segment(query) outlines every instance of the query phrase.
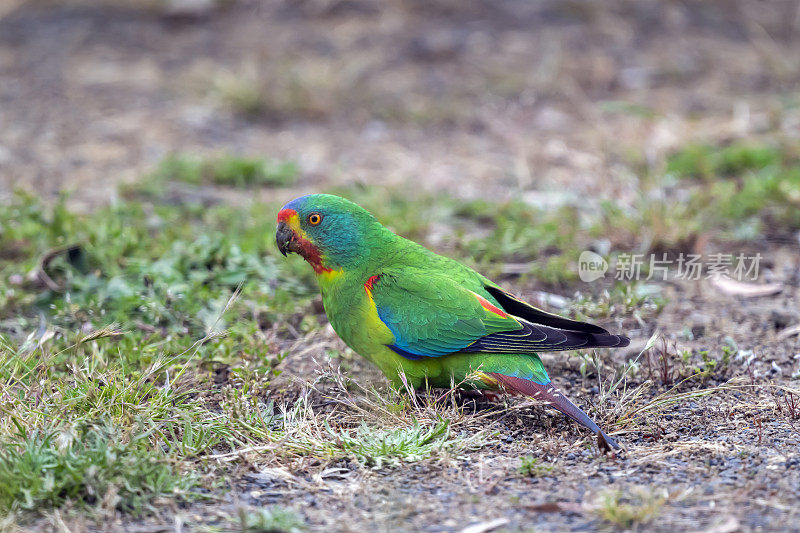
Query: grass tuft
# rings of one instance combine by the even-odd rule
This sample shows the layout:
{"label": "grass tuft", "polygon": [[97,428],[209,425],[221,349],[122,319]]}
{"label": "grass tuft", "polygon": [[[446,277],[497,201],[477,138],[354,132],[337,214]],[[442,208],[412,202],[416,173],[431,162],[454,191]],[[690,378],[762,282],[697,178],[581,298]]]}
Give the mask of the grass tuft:
{"label": "grass tuft", "polygon": [[417,422],[408,427],[394,428],[370,428],[365,423],[352,430],[329,431],[330,436],[344,454],[351,455],[364,465],[379,468],[385,466],[398,466],[404,462],[416,462],[443,454],[456,448],[459,440],[450,434],[449,423],[443,419],[431,425],[422,426]]}
{"label": "grass tuft", "polygon": [[748,171],[758,171],[770,166],[780,164],[783,159],[783,152],[777,147],[738,142],[727,146],[719,147],[704,144],[687,146],[671,156],[667,163],[667,172],[686,178],[698,178],[711,181],[719,176],[735,176]]}
{"label": "grass tuft", "polygon": [[17,435],[4,437],[0,444],[0,510],[7,511],[12,509],[37,510],[59,507],[67,502],[83,505],[103,505],[138,515],[150,508],[157,498],[185,491],[192,483],[192,477],[176,472],[164,454],[151,450],[147,444],[146,434],[122,435],[111,425],[57,430],[35,430],[28,432],[20,425]]}
{"label": "grass tuft", "polygon": [[229,155],[222,156],[215,159],[203,159],[182,155],[172,155],[163,160],[150,178],[157,182],[181,181],[192,184],[211,184],[243,188],[263,186],[286,186],[295,182],[298,176],[298,166],[294,163],[258,158],[251,158]]}
{"label": "grass tuft", "polygon": [[528,477],[544,477],[551,474],[555,467],[550,464],[540,463],[538,458],[531,456],[523,456],[521,459],[521,463],[517,470],[520,475]]}
{"label": "grass tuft", "polygon": [[652,491],[644,489],[635,489],[626,494],[619,490],[609,490],[600,494],[594,507],[596,513],[601,519],[622,529],[627,530],[633,527],[649,524],[658,516],[667,498],[657,495]]}
{"label": "grass tuft", "polygon": [[278,507],[272,507],[252,510],[244,508],[239,508],[239,530],[244,533],[296,533],[306,529],[304,520],[294,511]]}

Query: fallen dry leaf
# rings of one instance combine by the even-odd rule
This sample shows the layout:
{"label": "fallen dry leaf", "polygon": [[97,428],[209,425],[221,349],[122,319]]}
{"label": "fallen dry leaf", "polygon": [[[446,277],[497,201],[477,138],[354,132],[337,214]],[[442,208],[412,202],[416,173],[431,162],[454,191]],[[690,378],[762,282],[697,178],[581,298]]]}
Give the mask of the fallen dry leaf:
{"label": "fallen dry leaf", "polygon": [[747,283],[735,280],[729,277],[711,278],[711,284],[722,292],[730,295],[739,296],[750,298],[773,295],[780,293],[783,289],[783,284],[778,283],[762,284]]}
{"label": "fallen dry leaf", "polygon": [[794,335],[800,334],[800,324],[796,324],[785,329],[778,333],[777,338],[779,340],[784,340]]}
{"label": "fallen dry leaf", "polygon": [[461,530],[461,533],[485,533],[493,530],[503,526],[509,523],[509,520],[505,518],[500,518],[494,520],[472,525],[465,528]]}
{"label": "fallen dry leaf", "polygon": [[525,508],[532,511],[537,512],[549,513],[554,512],[582,512],[586,509],[582,504],[567,502],[546,502],[540,504],[526,505]]}
{"label": "fallen dry leaf", "polygon": [[728,519],[721,523],[715,525],[707,529],[703,530],[699,530],[698,533],[732,533],[741,529],[739,521],[734,517],[729,517]]}

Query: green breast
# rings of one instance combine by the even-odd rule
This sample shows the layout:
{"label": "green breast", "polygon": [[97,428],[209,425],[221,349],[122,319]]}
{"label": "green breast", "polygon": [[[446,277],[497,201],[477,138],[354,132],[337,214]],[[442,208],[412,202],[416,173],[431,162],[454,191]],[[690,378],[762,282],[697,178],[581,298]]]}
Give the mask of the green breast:
{"label": "green breast", "polygon": [[441,363],[434,358],[412,361],[404,358],[386,346],[394,342],[394,336],[385,324],[379,318],[376,307],[360,280],[348,280],[345,275],[332,279],[319,280],[325,311],[333,328],[339,336],[350,348],[376,365],[395,387],[401,387],[400,370],[404,373],[411,386],[418,387],[426,377],[441,374]]}
{"label": "green breast", "polygon": [[355,351],[373,362],[393,339],[392,334],[379,318],[374,304],[369,297],[360,280],[350,280],[344,275],[324,283],[321,279],[320,286],[325,310],[332,327],[344,342]]}

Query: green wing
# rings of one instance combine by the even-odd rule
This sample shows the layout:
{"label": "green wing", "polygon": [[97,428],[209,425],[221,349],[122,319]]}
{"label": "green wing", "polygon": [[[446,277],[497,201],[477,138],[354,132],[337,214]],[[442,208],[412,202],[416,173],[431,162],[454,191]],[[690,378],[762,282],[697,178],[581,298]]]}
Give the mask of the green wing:
{"label": "green wing", "polygon": [[373,299],[380,319],[394,335],[394,342],[388,346],[397,353],[412,360],[428,357],[437,357],[456,352],[518,354],[593,348],[627,346],[629,341],[627,337],[610,334],[600,327],[559,317],[534,308],[493,287],[478,287],[485,296],[468,289],[442,274],[435,274],[419,269],[406,268],[372,277],[365,287]]}
{"label": "green wing", "polygon": [[485,297],[463,287],[444,275],[427,272],[420,269],[405,268],[399,271],[382,272],[367,288],[376,306],[379,317],[394,335],[394,342],[389,347],[407,359],[419,359],[423,357],[437,357],[462,350],[482,338],[493,333],[519,330],[523,325]]}

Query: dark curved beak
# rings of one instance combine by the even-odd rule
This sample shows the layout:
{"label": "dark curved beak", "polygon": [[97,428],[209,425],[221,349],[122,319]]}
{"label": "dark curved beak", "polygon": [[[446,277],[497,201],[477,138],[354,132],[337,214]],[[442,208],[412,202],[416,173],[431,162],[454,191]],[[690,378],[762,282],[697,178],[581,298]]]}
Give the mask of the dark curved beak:
{"label": "dark curved beak", "polygon": [[294,233],[290,227],[284,222],[279,222],[277,227],[276,236],[276,240],[278,248],[283,255],[287,257],[287,253],[294,252],[296,251],[292,245],[294,241]]}

